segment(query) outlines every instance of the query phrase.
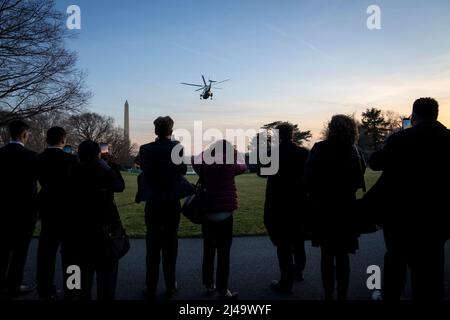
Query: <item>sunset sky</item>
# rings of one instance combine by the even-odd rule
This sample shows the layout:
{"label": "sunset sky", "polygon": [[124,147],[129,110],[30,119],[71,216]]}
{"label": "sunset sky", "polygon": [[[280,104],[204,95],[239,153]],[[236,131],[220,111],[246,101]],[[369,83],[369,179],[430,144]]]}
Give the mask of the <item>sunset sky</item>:
{"label": "sunset sky", "polygon": [[[325,122],[335,113],[360,113],[368,107],[377,107],[408,115],[415,97],[434,96],[441,104],[441,121],[450,127],[450,0],[421,1],[401,0],[390,1],[342,0],[277,1],[255,0],[133,0],[127,1],[87,0],[75,1],[57,0],[57,6],[62,10],[72,3],[81,7],[82,28],[69,44],[79,54],[79,66],[88,72],[88,84],[94,94],[90,107],[92,111],[111,116],[121,125],[123,121],[123,105],[126,99],[130,102],[131,141],[142,144],[154,138],[152,121],[159,115],[171,115],[176,123],[176,127],[191,129],[194,121],[203,121],[205,127],[226,128],[257,128],[266,123],[278,120],[287,120],[299,124],[302,130],[312,130],[316,140]],[[182,86],[180,82],[201,83],[201,74],[214,80],[232,79],[216,92],[213,101],[201,101],[194,88]],[[372,4],[380,5],[382,29],[370,31],[366,25],[367,7]]]}

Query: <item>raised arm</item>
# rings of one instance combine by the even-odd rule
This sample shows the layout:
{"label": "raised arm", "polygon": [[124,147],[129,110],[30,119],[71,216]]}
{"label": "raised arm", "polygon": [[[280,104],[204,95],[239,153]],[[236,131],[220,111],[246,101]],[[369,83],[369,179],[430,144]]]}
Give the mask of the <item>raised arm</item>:
{"label": "raised arm", "polygon": [[114,192],[123,192],[125,188],[125,183],[123,178],[117,165],[115,164],[110,164],[108,165],[105,161],[101,160],[100,161],[100,162],[106,174],[106,182],[108,187]]}

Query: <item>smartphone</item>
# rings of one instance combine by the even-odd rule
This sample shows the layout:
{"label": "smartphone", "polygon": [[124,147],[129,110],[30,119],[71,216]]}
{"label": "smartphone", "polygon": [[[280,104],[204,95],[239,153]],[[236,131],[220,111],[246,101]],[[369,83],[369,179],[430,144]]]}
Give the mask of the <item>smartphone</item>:
{"label": "smartphone", "polygon": [[71,145],[66,145],[63,147],[63,151],[70,154],[73,154],[73,149]]}
{"label": "smartphone", "polygon": [[405,118],[407,119],[403,119],[402,122],[402,129],[404,130],[412,127],[411,119]]}
{"label": "smartphone", "polygon": [[108,154],[109,152],[109,147],[107,143],[101,143],[100,145],[101,153],[104,154]]}

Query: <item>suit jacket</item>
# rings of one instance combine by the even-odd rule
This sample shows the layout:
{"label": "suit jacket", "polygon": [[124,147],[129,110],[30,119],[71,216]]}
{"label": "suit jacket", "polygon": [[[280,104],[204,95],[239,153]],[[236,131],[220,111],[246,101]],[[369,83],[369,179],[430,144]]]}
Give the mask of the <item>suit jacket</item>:
{"label": "suit jacket", "polygon": [[[157,139],[157,141],[141,146],[139,154],[139,163],[143,172],[143,176],[141,176],[141,183],[140,190],[149,190],[142,193],[150,195],[146,200],[153,205],[168,203],[179,203],[178,193],[177,189],[181,180],[179,179],[188,172],[186,164],[174,164],[171,157],[173,149],[179,142],[168,139]],[[181,148],[180,155],[183,156],[183,151]]]}
{"label": "suit jacket", "polygon": [[301,217],[307,209],[305,184],[304,177],[305,165],[310,151],[297,145],[291,141],[281,141],[279,148],[279,169],[276,174],[268,177],[266,189],[266,194],[264,212],[264,219],[265,225],[273,241],[276,242],[276,238],[289,236],[294,232],[300,232],[301,226]]}
{"label": "suit jacket", "polygon": [[34,162],[36,153],[18,144],[10,143],[0,149],[0,208],[0,219],[8,221],[17,221],[22,222],[23,220],[30,221],[36,219],[36,205],[37,185],[34,167]]}
{"label": "suit jacket", "polygon": [[51,216],[60,214],[70,203],[72,197],[69,190],[70,186],[70,179],[72,171],[78,161],[76,156],[69,154],[58,148],[49,148],[37,156],[36,161],[36,175],[41,187],[38,197],[38,204],[39,212],[41,217]]}
{"label": "suit jacket", "polygon": [[370,167],[374,170],[383,170],[382,175],[373,189],[372,197],[379,203],[378,220],[380,224],[389,227],[417,236],[431,235],[444,232],[449,236],[450,232],[448,225],[448,199],[450,192],[449,182],[450,176],[450,130],[437,121],[429,123],[423,123],[392,135],[387,140],[383,149],[373,154],[369,163]]}

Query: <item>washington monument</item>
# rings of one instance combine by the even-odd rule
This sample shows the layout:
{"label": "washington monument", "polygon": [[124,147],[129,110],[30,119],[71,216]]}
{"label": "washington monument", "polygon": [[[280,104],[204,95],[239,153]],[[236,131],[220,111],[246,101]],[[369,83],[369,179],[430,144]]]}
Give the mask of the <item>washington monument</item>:
{"label": "washington monument", "polygon": [[124,106],[124,139],[125,137],[126,141],[130,141],[130,134],[129,117],[129,105],[127,99]]}

